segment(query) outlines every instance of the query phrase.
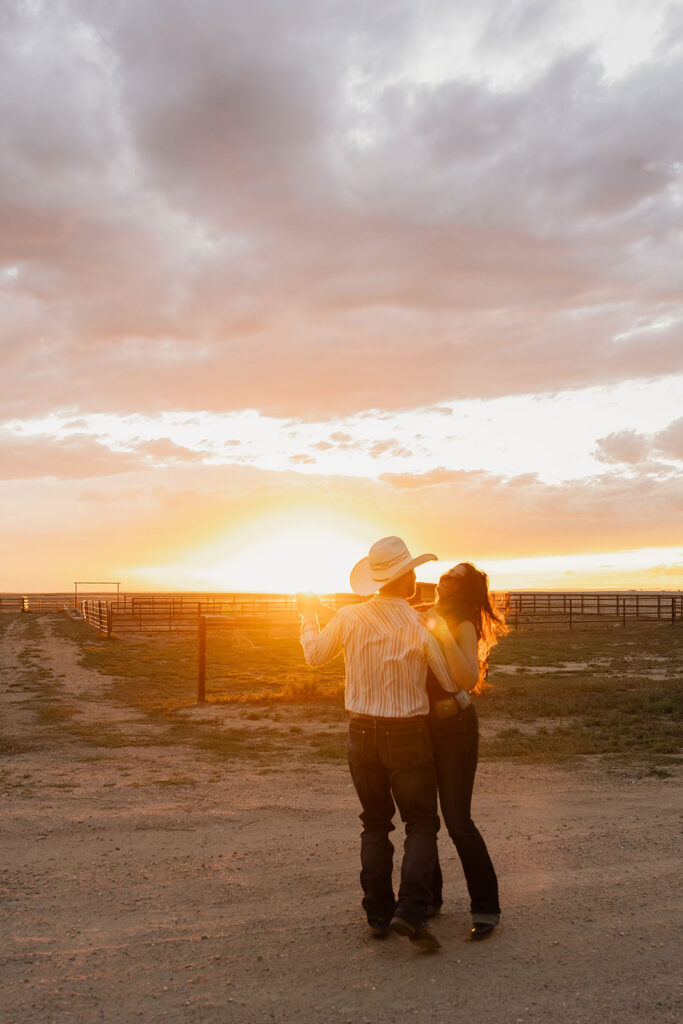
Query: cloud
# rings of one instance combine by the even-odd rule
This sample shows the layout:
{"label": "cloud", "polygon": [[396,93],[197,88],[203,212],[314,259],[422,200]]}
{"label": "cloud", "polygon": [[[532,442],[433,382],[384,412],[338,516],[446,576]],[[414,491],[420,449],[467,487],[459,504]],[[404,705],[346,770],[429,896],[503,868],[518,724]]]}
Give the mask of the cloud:
{"label": "cloud", "polygon": [[60,480],[82,480],[152,469],[171,464],[201,462],[209,452],[191,450],[175,443],[168,438],[160,438],[149,441],[136,440],[127,451],[113,450],[88,434],[76,433],[60,440],[47,434],[23,437],[0,427],[0,480],[35,480],[49,478]]}
{"label": "cloud", "polygon": [[315,464],[316,459],[308,454],[304,453],[294,455],[290,456],[288,461],[294,465],[309,464]]}
{"label": "cloud", "polygon": [[199,9],[185,3],[98,5],[71,0],[8,5],[0,51],[3,140],[1,156],[0,342],[7,350],[0,395],[6,415],[24,416],[66,405],[85,411],[258,408],[276,415],[308,417],[435,404],[457,398],[547,391],[674,372],[683,362],[677,223],[679,217],[681,105],[662,101],[683,89],[683,66],[672,48],[676,23],[664,26],[659,46],[618,79],[606,77],[598,54],[583,43],[561,47],[562,4],[482,4],[469,57],[483,62],[526,36],[545,57],[530,76],[496,84],[456,70],[432,82],[420,77],[419,39],[435,43],[469,25],[438,0],[422,5],[327,4],[258,0],[246,6],[209,0]]}
{"label": "cloud", "polygon": [[635,465],[644,461],[651,448],[646,436],[630,429],[610,434],[597,440],[596,458],[608,463],[623,463]]}
{"label": "cloud", "polygon": [[654,448],[656,452],[669,458],[683,461],[683,417],[681,417],[671,423],[663,430],[655,434],[653,439],[654,443]]}
{"label": "cloud", "polygon": [[73,435],[63,440],[56,440],[48,436],[21,438],[0,427],[0,479],[7,481],[11,480],[48,478],[73,480],[115,475],[132,471],[140,467],[140,460],[134,453],[113,452],[87,435]]}
{"label": "cloud", "polygon": [[370,458],[377,459],[387,454],[391,454],[395,457],[411,457],[414,453],[405,446],[393,440],[377,441],[369,447]]}
{"label": "cloud", "polygon": [[[212,453],[207,450],[190,449],[176,443],[167,437],[159,438],[149,441],[138,441],[134,443],[134,451],[156,464],[172,462],[200,462]],[[230,445],[235,442],[226,442]]]}
{"label": "cloud", "polygon": [[676,544],[680,541],[680,521],[683,504],[683,476],[656,480],[645,471],[628,477],[620,473],[608,473],[595,477],[552,485],[528,478],[521,487],[517,477],[510,480],[485,472],[455,472],[443,470],[420,475],[406,474],[386,475],[381,479],[395,492],[402,515],[420,526],[424,544],[431,534],[438,551],[472,552],[471,557],[497,558],[577,551],[594,551]]}
{"label": "cloud", "polygon": [[643,465],[655,455],[683,462],[683,417],[680,417],[658,432],[649,435],[631,430],[619,431],[598,439],[595,455],[601,462],[636,466]]}

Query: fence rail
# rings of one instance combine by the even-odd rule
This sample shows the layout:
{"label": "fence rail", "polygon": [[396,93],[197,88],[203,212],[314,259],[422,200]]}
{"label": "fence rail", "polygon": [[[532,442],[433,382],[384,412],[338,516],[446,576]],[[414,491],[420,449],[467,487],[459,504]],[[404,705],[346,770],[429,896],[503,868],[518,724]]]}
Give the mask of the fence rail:
{"label": "fence rail", "polygon": [[81,603],[81,612],[84,620],[90,625],[96,628],[102,633],[111,636],[112,632],[112,612],[110,603],[102,600],[86,600]]}
{"label": "fence rail", "polygon": [[[108,635],[152,634],[168,632],[177,633],[197,633],[201,616],[219,617],[234,627],[247,631],[256,631],[265,639],[297,636],[300,622],[294,595],[229,594],[224,595],[165,595],[140,596],[122,595],[118,600],[104,601],[81,601],[81,609],[84,619]],[[333,610],[359,600],[354,594],[323,595],[323,602]],[[100,609],[104,604],[110,610],[107,618]]]}
{"label": "fence rail", "polygon": [[11,594],[0,597],[0,614],[10,614],[29,611],[50,612],[60,611],[66,602],[62,596],[52,596],[18,595]]}
{"label": "fence rail", "polygon": [[512,592],[507,595],[506,622],[511,629],[547,628],[553,626],[563,629],[588,628],[599,628],[608,623],[625,627],[628,621],[639,620],[659,620],[669,622],[673,625],[683,618],[683,594],[641,593],[602,593]]}
{"label": "fence rail", "polygon": [[[168,633],[197,633],[200,615],[215,615],[223,617],[242,629],[258,631],[267,638],[297,635],[299,622],[294,596],[277,594],[217,593],[173,594],[152,594],[90,595],[79,603],[84,619],[103,633],[118,635]],[[505,609],[508,625],[512,630],[557,628],[561,630],[604,627],[609,624],[625,626],[633,620],[657,620],[673,624],[683,621],[683,592],[513,592],[493,594],[497,605]],[[69,601],[69,594],[5,594],[0,597],[0,614],[27,611],[60,611]],[[332,609],[361,600],[354,594],[338,594],[323,595],[323,602]],[[420,596],[428,601],[430,596],[425,592]]]}

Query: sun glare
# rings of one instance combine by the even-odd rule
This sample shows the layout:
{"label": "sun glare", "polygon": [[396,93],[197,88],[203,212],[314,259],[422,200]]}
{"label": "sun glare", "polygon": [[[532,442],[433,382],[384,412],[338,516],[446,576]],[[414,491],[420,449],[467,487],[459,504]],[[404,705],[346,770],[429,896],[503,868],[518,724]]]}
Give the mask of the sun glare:
{"label": "sun glare", "polygon": [[366,535],[366,529],[346,520],[291,512],[284,516],[260,521],[231,534],[226,540],[194,553],[180,567],[166,567],[165,575],[174,571],[184,579],[184,585],[200,590],[294,593],[301,590],[312,590],[319,593],[349,592],[349,572],[357,561],[365,555],[373,538]]}

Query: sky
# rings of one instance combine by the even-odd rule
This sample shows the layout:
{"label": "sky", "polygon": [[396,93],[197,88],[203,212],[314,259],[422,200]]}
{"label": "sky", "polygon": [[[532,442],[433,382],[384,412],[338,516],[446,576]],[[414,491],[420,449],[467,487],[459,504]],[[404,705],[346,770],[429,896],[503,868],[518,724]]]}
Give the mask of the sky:
{"label": "sky", "polygon": [[120,580],[124,589],[347,591],[349,569],[381,535],[400,534],[414,552],[439,556],[419,571],[428,580],[462,559],[488,570],[494,587],[679,589],[683,583],[683,104],[683,8],[666,0],[479,0],[373,0],[195,0],[6,0],[0,17],[0,591],[70,590],[73,580]]}

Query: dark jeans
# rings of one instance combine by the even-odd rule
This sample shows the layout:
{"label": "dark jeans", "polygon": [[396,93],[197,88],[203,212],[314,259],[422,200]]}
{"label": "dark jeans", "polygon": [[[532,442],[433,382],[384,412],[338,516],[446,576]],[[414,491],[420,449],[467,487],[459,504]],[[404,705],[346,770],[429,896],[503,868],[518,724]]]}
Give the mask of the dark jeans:
{"label": "dark jeans", "polygon": [[[362,904],[369,921],[389,920],[395,913],[416,925],[423,923],[431,897],[436,858],[436,836],[439,825],[436,794],[436,778],[426,720],[351,719],[349,723],[348,756],[352,779],[362,806],[361,863]],[[392,883],[393,846],[388,837],[394,827],[392,820],[397,805],[406,833],[398,898],[396,902]]]}
{"label": "dark jeans", "polygon": [[[456,717],[445,719],[429,718],[429,728],[438,782],[439,800],[444,823],[460,857],[471,902],[471,913],[500,914],[497,878],[485,843],[471,817],[471,802],[474,780],[478,759],[478,722],[475,710],[472,706]],[[437,858],[433,888],[433,903],[442,903],[442,872]]]}

